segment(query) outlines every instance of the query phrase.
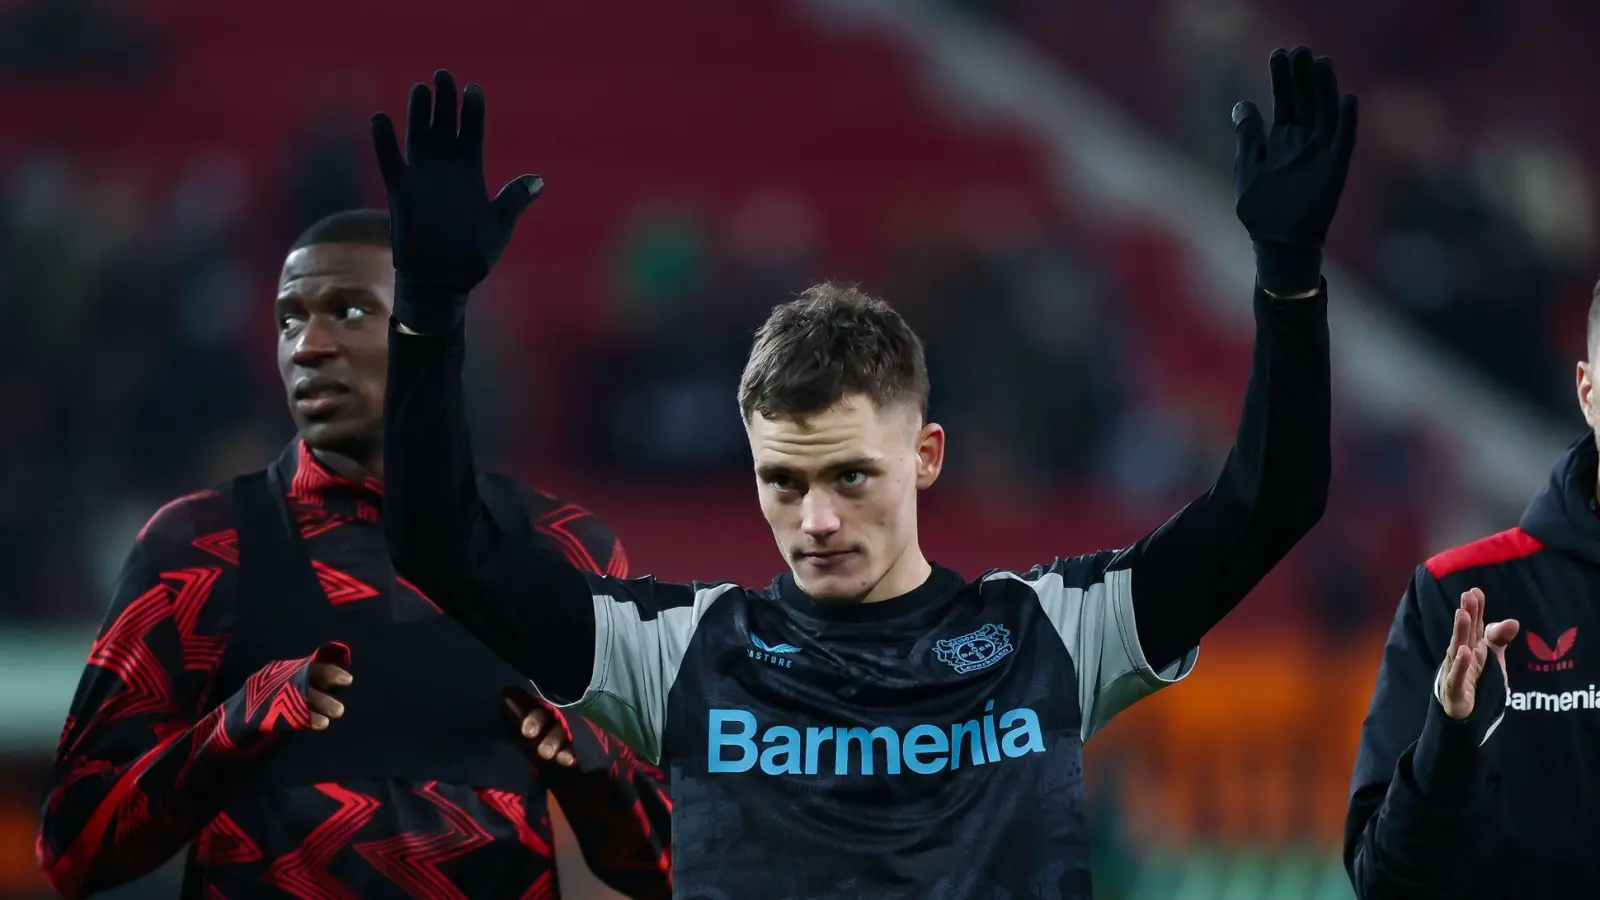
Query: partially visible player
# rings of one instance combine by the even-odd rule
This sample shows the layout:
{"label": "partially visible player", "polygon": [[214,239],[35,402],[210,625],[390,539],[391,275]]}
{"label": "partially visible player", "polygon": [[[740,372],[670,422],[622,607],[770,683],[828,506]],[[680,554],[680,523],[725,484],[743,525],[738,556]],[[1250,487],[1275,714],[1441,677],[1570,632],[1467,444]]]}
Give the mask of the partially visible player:
{"label": "partially visible player", "polygon": [[939,477],[947,435],[927,418],[928,379],[921,341],[889,306],[852,289],[824,284],[777,308],[757,335],[738,391],[762,510],[790,569],[766,587],[631,580],[588,573],[500,525],[478,488],[461,384],[464,301],[507,245],[514,222],[541,187],[532,175],[515,180],[491,202],[482,173],[484,94],[468,86],[457,130],[457,86],[446,71],[412,90],[404,155],[387,116],[374,117],[374,136],[393,216],[398,288],[386,407],[390,547],[398,569],[539,686],[670,768],[674,795],[674,883],[679,897],[907,898],[1090,897],[1081,745],[1121,711],[1190,671],[1202,636],[1231,610],[1321,517],[1330,480],[1330,371],[1320,248],[1336,210],[1356,136],[1355,98],[1340,94],[1331,63],[1303,48],[1271,56],[1275,122],[1269,133],[1253,105],[1236,107],[1238,214],[1257,248],[1256,349],[1236,443],[1214,487],[1133,546],[970,579],[929,562],[918,547],[917,495]]}
{"label": "partially visible player", "polygon": [[1345,863],[1360,900],[1395,898],[1467,900],[1600,896],[1600,659],[1584,636],[1600,636],[1600,514],[1596,510],[1600,397],[1596,395],[1596,366],[1600,359],[1600,289],[1598,285],[1589,316],[1587,359],[1576,364],[1576,394],[1589,429],[1560,456],[1545,488],[1532,499],[1518,527],[1436,555],[1415,571],[1394,617],[1358,752],[1346,825]]}
{"label": "partially visible player", "polygon": [[[189,844],[185,898],[525,898],[557,896],[546,790],[557,796],[596,875],[627,895],[667,897],[666,803],[660,773],[578,718],[569,736],[556,714],[517,686],[526,683],[391,568],[383,538],[382,400],[394,283],[387,213],[370,210],[336,214],[307,229],[285,259],[272,315],[284,385],[300,437],[269,467],[164,506],[145,527],[128,558],[63,731],[38,841],[38,859],[54,889],[68,897],[87,896],[149,873]],[[627,566],[620,544],[602,522],[572,504],[486,474],[479,485],[506,531],[551,549],[582,569],[619,576]]]}

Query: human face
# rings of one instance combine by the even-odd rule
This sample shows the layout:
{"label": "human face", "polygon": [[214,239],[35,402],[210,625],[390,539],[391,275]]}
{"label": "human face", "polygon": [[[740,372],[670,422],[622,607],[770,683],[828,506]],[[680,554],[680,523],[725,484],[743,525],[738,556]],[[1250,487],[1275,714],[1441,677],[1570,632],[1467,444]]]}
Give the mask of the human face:
{"label": "human face", "polygon": [[311,449],[343,456],[376,474],[381,467],[382,409],[387,360],[387,323],[393,306],[394,280],[391,252],[386,248],[354,244],[319,244],[298,249],[289,255],[282,270],[275,307],[278,336],[278,364],[298,432]]}
{"label": "human face", "polygon": [[922,424],[916,410],[900,407],[881,409],[866,396],[850,395],[826,411],[801,419],[784,416],[771,420],[756,412],[747,425],[763,512],[800,588],[817,600],[870,602],[899,596],[919,586],[930,570],[917,542],[916,492],[933,485],[943,464],[944,432],[939,424]]}

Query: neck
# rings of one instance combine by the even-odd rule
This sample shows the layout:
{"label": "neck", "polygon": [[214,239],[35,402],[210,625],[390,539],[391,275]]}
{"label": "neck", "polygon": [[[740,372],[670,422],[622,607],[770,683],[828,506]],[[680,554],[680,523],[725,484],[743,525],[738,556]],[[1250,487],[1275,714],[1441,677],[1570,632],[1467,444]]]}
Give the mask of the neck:
{"label": "neck", "polygon": [[331,451],[312,449],[312,454],[319,462],[341,476],[355,483],[360,484],[369,478],[382,479],[383,469],[381,455],[368,459],[359,459],[354,456]]}
{"label": "neck", "polygon": [[917,543],[913,542],[897,562],[861,601],[869,603],[884,601],[906,594],[923,585],[931,575],[932,567],[921,551]]}

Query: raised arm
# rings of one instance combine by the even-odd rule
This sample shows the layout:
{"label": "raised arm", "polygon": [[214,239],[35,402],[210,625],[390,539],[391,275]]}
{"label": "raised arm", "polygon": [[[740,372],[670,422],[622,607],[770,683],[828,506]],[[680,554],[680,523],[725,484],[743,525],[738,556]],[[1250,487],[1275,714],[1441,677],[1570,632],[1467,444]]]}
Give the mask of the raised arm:
{"label": "raised arm", "polygon": [[596,628],[593,595],[603,591],[557,551],[511,523],[497,523],[481,497],[462,402],[462,362],[465,340],[460,328],[442,335],[407,334],[391,332],[385,410],[385,509],[383,519],[389,550],[397,571],[554,700],[573,701],[585,694],[593,667]]}
{"label": "raised arm", "polygon": [[231,598],[219,597],[224,562],[191,547],[182,508],[168,507],[149,525],[124,564],[108,614],[92,647],[62,733],[41,814],[37,859],[51,886],[66,898],[101,892],[149,873],[175,855],[233,798],[235,789],[272,757],[270,751],[288,734],[329,724],[307,704],[314,667],[324,688],[341,675],[349,654],[332,644],[303,659],[273,663],[252,677],[232,697],[210,698],[206,695],[227,636],[220,631]]}
{"label": "raised arm", "polygon": [[402,155],[392,122],[382,112],[371,119],[375,148],[389,199],[396,288],[385,402],[385,532],[395,569],[548,694],[574,700],[587,688],[593,661],[594,614],[590,587],[583,574],[512,523],[497,522],[482,498],[463,406],[464,311],[468,294],[485,278],[509,242],[516,220],[541,190],[542,182],[532,175],[514,179],[491,201],[486,192],[483,171],[484,97],[474,84],[460,98],[452,76],[442,71],[435,75],[435,92],[418,83],[411,92],[407,116],[406,152]]}
{"label": "raised arm", "polygon": [[651,579],[625,579],[586,572],[520,524],[521,513],[497,516],[481,492],[465,416],[462,381],[464,308],[468,295],[488,273],[509,241],[515,221],[543,187],[534,175],[514,179],[491,202],[483,184],[484,96],[476,85],[466,86],[457,128],[457,88],[448,71],[435,74],[435,89],[414,85],[408,110],[407,151],[402,157],[391,121],[380,113],[372,121],[377,154],[389,197],[397,285],[385,401],[385,530],[395,568],[554,701],[579,705],[583,713],[653,761],[658,758],[667,694],[692,631],[705,605],[724,589],[660,584]]}
{"label": "raised arm", "polygon": [[1343,186],[1355,138],[1356,98],[1339,94],[1331,62],[1302,47],[1271,56],[1275,122],[1268,134],[1254,105],[1244,101],[1233,110],[1238,139],[1235,173],[1238,215],[1253,240],[1258,265],[1254,304],[1257,327],[1251,374],[1235,441],[1215,485],[1143,539],[1123,550],[1061,560],[1025,574],[997,573],[1023,580],[1034,589],[1075,664],[1085,740],[1137,700],[1184,676],[1194,664],[1200,638],[1223,619],[1321,518],[1329,490],[1331,389],[1325,284],[1321,278],[1321,248]]}
{"label": "raised arm", "polygon": [[1227,615],[1319,520],[1326,504],[1330,477],[1330,376],[1325,284],[1320,277],[1321,249],[1342,192],[1354,146],[1357,118],[1355,97],[1340,93],[1331,61],[1299,46],[1293,52],[1275,51],[1270,60],[1275,119],[1269,133],[1253,103],[1241,102],[1234,110],[1238,147],[1235,165],[1236,213],[1253,240],[1257,262],[1256,335],[1251,376],[1234,445],[1214,486],[1166,523],[1112,561],[1111,570],[1129,569],[1138,640],[1157,669],[1178,659]]}
{"label": "raised arm", "polygon": [[649,578],[626,579],[585,571],[509,515],[495,516],[484,501],[474,469],[462,400],[461,367],[463,337],[459,327],[445,336],[391,333],[386,409],[385,529],[396,569],[557,704],[572,705],[650,760],[658,759],[668,693],[689,640],[706,606],[730,586],[704,587],[661,583]]}
{"label": "raised arm", "polygon": [[1127,571],[1139,645],[1156,670],[1177,660],[1223,619],[1320,519],[1328,493],[1330,474],[1330,384],[1325,292],[1302,298],[1277,299],[1258,287],[1255,300],[1257,331],[1251,376],[1237,435],[1218,479],[1211,488],[1154,531],[1110,560],[1109,569]]}

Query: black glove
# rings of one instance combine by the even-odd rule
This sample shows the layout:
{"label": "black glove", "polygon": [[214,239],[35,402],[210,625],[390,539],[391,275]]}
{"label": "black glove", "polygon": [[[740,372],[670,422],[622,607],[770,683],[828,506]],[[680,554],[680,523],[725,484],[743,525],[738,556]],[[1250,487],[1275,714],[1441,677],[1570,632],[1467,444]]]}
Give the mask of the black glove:
{"label": "black glove", "polygon": [[1263,289],[1279,295],[1315,290],[1320,284],[1321,250],[1344,188],[1357,133],[1358,107],[1355,95],[1340,95],[1332,61],[1327,57],[1314,58],[1308,47],[1300,46],[1291,51],[1275,50],[1269,61],[1274,102],[1272,129],[1267,133],[1257,106],[1246,100],[1235,105],[1232,114],[1237,140],[1234,174],[1237,215],[1254,242],[1257,258],[1257,282]]}
{"label": "black glove", "polygon": [[442,69],[435,73],[433,93],[423,83],[412,86],[407,116],[406,153],[401,155],[393,123],[384,112],[371,117],[373,140],[390,207],[392,248],[396,273],[395,319],[419,333],[444,333],[461,326],[467,296],[488,274],[509,243],[517,219],[542,190],[542,178],[525,174],[509,182],[491,202],[487,194],[483,160],[485,100],[480,86],[468,83],[461,101],[460,126],[457,130],[457,89],[452,74]]}

